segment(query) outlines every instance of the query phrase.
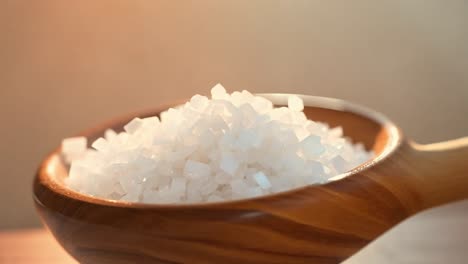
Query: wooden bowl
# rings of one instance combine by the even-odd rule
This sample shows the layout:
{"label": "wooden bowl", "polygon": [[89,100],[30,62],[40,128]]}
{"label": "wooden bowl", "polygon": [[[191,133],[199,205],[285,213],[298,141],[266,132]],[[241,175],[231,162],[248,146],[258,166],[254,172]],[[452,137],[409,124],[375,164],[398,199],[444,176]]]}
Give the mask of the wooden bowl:
{"label": "wooden bowl", "polygon": [[[231,264],[266,263],[272,264],[319,263],[338,263],[350,256],[387,230],[404,219],[424,209],[468,197],[468,138],[423,146],[405,140],[399,128],[384,116],[366,108],[335,99],[306,96],[301,96],[306,106],[305,113],[311,119],[327,122],[332,126],[342,125],[345,134],[354,140],[362,142],[377,153],[374,159],[350,172],[339,176],[333,181],[323,185],[313,185],[259,198],[225,202],[187,205],[154,205],[107,200],[89,196],[76,192],[64,186],[63,180],[67,175],[67,169],[60,156],[59,148],[47,157],[40,167],[34,182],[34,198],[37,209],[43,221],[63,247],[81,263],[202,263]],[[106,128],[121,130],[122,126],[136,115],[142,117],[156,115],[166,108],[120,118],[83,133],[91,141],[102,135]],[[285,105],[288,95],[282,94],[263,94],[277,105]]]}

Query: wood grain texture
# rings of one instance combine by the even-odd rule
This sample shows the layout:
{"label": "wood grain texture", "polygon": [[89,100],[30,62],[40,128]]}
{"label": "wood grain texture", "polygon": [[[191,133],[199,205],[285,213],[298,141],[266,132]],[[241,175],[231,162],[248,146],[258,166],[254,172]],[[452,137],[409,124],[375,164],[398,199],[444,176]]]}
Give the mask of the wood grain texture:
{"label": "wood grain texture", "polygon": [[[358,252],[357,254],[346,260],[341,264],[438,264],[442,263],[459,264],[466,264],[468,253],[466,247],[468,240],[468,200],[451,204],[422,212],[402,222]],[[0,231],[0,263],[5,264],[67,264],[78,263],[69,257],[46,229],[34,229],[32,230]]]}
{"label": "wood grain texture", "polygon": [[[375,113],[362,111],[342,102],[346,108],[335,110],[309,105],[305,111],[309,118],[343,126],[345,134],[356,140],[363,141],[368,148],[374,148],[377,154],[375,159],[351,172],[348,177],[323,185],[316,185],[278,194],[253,199],[209,204],[181,205],[147,205],[98,199],[74,192],[64,187],[62,182],[67,172],[56,151],[43,162],[34,183],[34,191],[36,206],[44,222],[64,248],[81,263],[278,263],[311,263],[330,264],[339,263],[402,220],[424,209],[468,197],[468,169],[465,164],[468,153],[467,140],[427,147],[423,147],[406,141],[399,130],[388,120],[377,118]],[[119,128],[131,117],[126,117],[84,133],[91,140],[101,135],[107,127]],[[132,116],[146,116],[160,112],[156,111]]]}
{"label": "wood grain texture", "polygon": [[[457,264],[466,264],[468,253],[466,247],[468,240],[468,200],[451,204],[422,212],[402,222],[358,252],[350,258],[345,260],[342,264],[438,264],[444,263]],[[0,263],[5,264],[73,264],[78,263],[69,257],[46,229],[34,229],[32,230],[0,231]]]}

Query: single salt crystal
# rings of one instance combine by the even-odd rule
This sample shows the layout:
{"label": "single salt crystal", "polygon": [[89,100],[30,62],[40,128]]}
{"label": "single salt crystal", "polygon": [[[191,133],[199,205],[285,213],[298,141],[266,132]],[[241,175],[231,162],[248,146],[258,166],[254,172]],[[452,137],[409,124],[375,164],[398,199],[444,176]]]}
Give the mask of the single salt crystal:
{"label": "single salt crystal", "polygon": [[75,137],[71,138],[63,139],[62,144],[62,152],[65,153],[80,153],[85,151],[86,149],[87,143],[87,139],[84,137]]}
{"label": "single salt crystal", "polygon": [[102,138],[99,138],[95,141],[92,143],[92,147],[97,150],[102,151],[106,151],[108,147],[108,144],[107,140],[101,137]]}
{"label": "single salt crystal", "polygon": [[218,114],[223,115],[220,113],[214,113],[215,117],[214,115],[210,120],[210,124],[209,129],[211,129],[213,131],[221,131],[225,132],[229,130],[229,126],[226,123],[223,118],[218,115]]}
{"label": "single salt crystal", "polygon": [[210,176],[211,170],[210,166],[204,163],[199,162],[192,160],[188,160],[185,164],[183,175],[188,178],[195,179],[202,178]]}
{"label": "single salt crystal", "polygon": [[209,100],[207,97],[199,95],[196,95],[192,97],[190,101],[190,105],[194,108],[198,110],[204,110],[204,108],[208,105],[209,101]]}
{"label": "single salt crystal", "polygon": [[218,187],[219,186],[217,182],[216,184],[216,181],[210,180],[208,181],[200,187],[200,193],[203,195],[208,195],[214,192]]}
{"label": "single salt crystal", "polygon": [[331,129],[330,129],[328,133],[330,136],[334,137],[339,138],[343,136],[343,131],[342,127],[336,127]]}
{"label": "single salt crystal", "polygon": [[232,103],[236,106],[240,106],[242,102],[243,96],[240,92],[235,91],[235,92],[232,93],[231,96]]}
{"label": "single salt crystal", "polygon": [[112,192],[108,197],[110,198],[108,199],[115,200],[121,200],[124,195],[120,194],[116,192]]}
{"label": "single salt crystal", "polygon": [[76,161],[71,164],[69,172],[69,177],[65,179],[67,180],[65,182],[72,188],[79,191],[86,192],[86,190],[83,185],[86,183],[86,177],[88,173],[86,167],[83,166],[82,163]]}
{"label": "single salt crystal", "polygon": [[64,155],[66,160],[69,162],[73,161],[75,159],[80,158],[82,154],[84,154],[87,148],[87,139],[84,137],[75,137],[71,138],[63,139],[62,144],[62,152]]}
{"label": "single salt crystal", "polygon": [[191,187],[190,182],[189,185],[187,189],[187,200],[193,203],[203,201],[203,197],[198,189],[196,188]]}
{"label": "single salt crystal", "polygon": [[342,173],[347,171],[348,169],[347,163],[346,160],[341,156],[339,155],[335,157],[331,160],[331,163],[338,173]]}
{"label": "single salt crystal", "polygon": [[215,182],[219,184],[226,184],[230,182],[231,178],[232,177],[228,174],[223,172],[218,172],[215,177]]}
{"label": "single salt crystal", "polygon": [[129,134],[122,132],[118,134],[117,137],[118,140],[120,144],[123,144],[127,142],[129,137]]}
{"label": "single salt crystal", "polygon": [[121,200],[129,202],[137,202],[140,200],[140,196],[142,192],[142,187],[140,184],[136,184],[129,188],[128,190],[124,196],[122,196]]}
{"label": "single salt crystal", "polygon": [[240,113],[242,116],[242,121],[243,127],[250,127],[255,125],[255,122],[258,116],[257,112],[256,111],[251,105],[246,103],[247,104],[242,104],[239,108]]}
{"label": "single salt crystal", "polygon": [[172,192],[179,197],[185,195],[186,187],[186,180],[183,178],[178,177],[172,179],[171,188]]}
{"label": "single salt crystal", "polygon": [[251,92],[250,94],[250,92],[246,90],[242,90],[241,94],[242,94],[243,97],[246,101],[251,99],[253,96]]}
{"label": "single salt crystal", "polygon": [[288,97],[288,107],[293,111],[299,112],[304,110],[304,105],[302,99],[295,95],[293,95]]}
{"label": "single salt crystal", "polygon": [[255,180],[262,189],[267,189],[271,188],[271,184],[266,175],[261,171],[260,171],[253,175],[253,176]]}
{"label": "single salt crystal", "polygon": [[236,171],[239,166],[239,163],[237,159],[231,154],[227,153],[223,153],[220,163],[220,168],[225,172],[232,176],[233,175],[234,175]]}
{"label": "single salt crystal", "polygon": [[309,136],[309,131],[308,133],[307,129],[302,126],[298,126],[300,127],[297,127],[295,131],[296,136],[300,142],[301,141],[302,141]]}
{"label": "single salt crystal", "polygon": [[151,188],[148,188],[144,190],[142,194],[142,202],[147,203],[156,203],[160,202],[159,196],[159,192]]}
{"label": "single salt crystal", "polygon": [[261,138],[252,130],[242,130],[239,134],[237,141],[237,145],[241,150],[245,151],[251,148],[256,148],[260,146],[261,142]]}
{"label": "single salt crystal", "polygon": [[324,167],[321,162],[310,160],[306,162],[304,171],[306,175],[306,182],[309,184],[318,183],[322,183],[327,181],[327,175],[325,171]]}
{"label": "single salt crystal", "polygon": [[272,102],[262,97],[261,97],[255,96],[257,97],[253,97],[250,102],[249,102],[256,111],[262,114],[268,113],[273,109],[273,105]]}
{"label": "single salt crystal", "polygon": [[297,142],[298,144],[298,138],[295,132],[290,130],[285,130],[280,128],[280,132],[278,136],[282,137],[283,145],[288,146],[294,146]]}
{"label": "single salt crystal", "polygon": [[324,167],[320,162],[312,160],[310,160],[306,162],[306,170],[305,168],[306,173],[312,175],[317,176],[322,175],[326,172],[324,172]]}
{"label": "single salt crystal", "polygon": [[196,94],[189,102],[161,113],[159,117],[135,118],[124,127],[125,131],[118,134],[110,129],[92,144],[92,149],[86,149],[86,138],[63,141],[63,153],[67,161],[71,163],[69,176],[64,182],[72,189],[102,198],[147,203],[192,203],[220,201],[260,196],[312,184],[323,183],[334,179],[340,174],[367,161],[373,156],[373,152],[367,152],[362,144],[354,144],[343,136],[341,127],[330,129],[327,124],[307,120],[303,111],[303,101],[297,96],[288,97],[288,107],[274,108],[272,102],[262,97],[253,95],[246,91],[228,94],[220,84],[212,88],[212,99]]}
{"label": "single salt crystal", "polygon": [[123,171],[119,173],[115,173],[117,174],[117,178],[116,176],[118,182],[126,194],[127,193],[132,192],[134,189],[138,184],[136,180],[136,179],[133,178],[132,175],[128,174],[128,170],[127,172],[123,172],[129,168],[126,166],[121,166],[124,167]]}
{"label": "single salt crystal", "polygon": [[143,120],[142,120],[139,118],[134,118],[134,119],[124,126],[124,130],[129,134],[134,134],[143,124]]}
{"label": "single salt crystal", "polygon": [[106,140],[110,141],[115,139],[117,137],[117,133],[113,130],[111,129],[107,129],[105,132],[104,136]]}
{"label": "single salt crystal", "polygon": [[301,142],[302,151],[307,158],[314,158],[321,155],[325,150],[324,146],[321,143],[321,138],[318,136],[311,135],[307,137]]}
{"label": "single salt crystal", "polygon": [[163,187],[158,189],[158,197],[157,195],[158,202],[167,203],[173,203],[177,201],[180,197],[178,197],[177,193],[173,191],[170,187],[171,186],[165,186]]}
{"label": "single salt crystal", "polygon": [[138,194],[135,192],[130,193],[126,194],[120,198],[120,200],[128,202],[137,202],[138,200]]}
{"label": "single salt crystal", "polygon": [[232,181],[231,180],[230,184],[232,191],[236,194],[240,194],[244,196],[247,194],[246,191],[249,187],[248,186],[244,181],[240,179],[237,179]]}
{"label": "single salt crystal", "polygon": [[198,144],[197,146],[204,152],[212,149],[216,143],[217,143],[215,134],[209,129],[206,129],[204,130],[198,134]]}
{"label": "single salt crystal", "polygon": [[142,119],[142,120],[145,126],[146,125],[147,125],[151,127],[151,126],[155,126],[160,123],[159,117],[155,116],[151,116],[153,117],[147,117]]}
{"label": "single salt crystal", "polygon": [[211,93],[213,99],[223,99],[225,97],[226,93],[226,91],[224,87],[219,83],[212,88]]}
{"label": "single salt crystal", "polygon": [[223,134],[225,135],[220,136],[219,143],[219,148],[223,151],[231,151],[234,146],[236,142],[236,139],[233,133],[227,132]]}
{"label": "single salt crystal", "polygon": [[356,144],[355,145],[355,149],[360,152],[365,152],[365,147],[363,143],[358,143]]}

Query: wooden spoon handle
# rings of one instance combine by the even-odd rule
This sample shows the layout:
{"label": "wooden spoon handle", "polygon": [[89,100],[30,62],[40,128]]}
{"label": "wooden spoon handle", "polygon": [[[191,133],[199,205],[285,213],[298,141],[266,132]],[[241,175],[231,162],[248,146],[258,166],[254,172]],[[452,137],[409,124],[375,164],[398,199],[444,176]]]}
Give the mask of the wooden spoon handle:
{"label": "wooden spoon handle", "polygon": [[413,151],[414,163],[414,170],[408,176],[419,186],[416,186],[420,193],[423,202],[422,209],[428,208],[455,201],[468,198],[468,137],[426,145],[421,145],[413,142],[409,143]]}
{"label": "wooden spoon handle", "polygon": [[412,142],[405,142],[403,145],[391,159],[382,163],[384,164],[374,170],[367,175],[382,184],[404,203],[409,213],[413,214],[422,210],[451,202],[468,198],[468,137],[427,145],[422,145]]}

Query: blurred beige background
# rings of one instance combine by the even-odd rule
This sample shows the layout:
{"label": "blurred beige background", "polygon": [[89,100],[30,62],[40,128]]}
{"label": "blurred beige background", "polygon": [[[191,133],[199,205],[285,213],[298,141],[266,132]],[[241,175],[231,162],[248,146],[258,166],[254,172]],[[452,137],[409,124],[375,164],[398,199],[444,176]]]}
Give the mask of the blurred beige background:
{"label": "blurred beige background", "polygon": [[468,134],[468,1],[413,0],[385,1],[244,0],[158,1],[89,0],[77,1],[46,0],[40,1],[0,0],[0,163],[2,168],[0,190],[0,229],[38,226],[39,222],[33,209],[31,195],[31,183],[35,170],[42,158],[64,138],[101,121],[127,112],[150,107],[199,93],[206,94],[215,83],[221,82],[230,90],[246,89],[256,92],[291,92],[343,98],[378,109],[397,121],[409,136],[421,142],[439,141]]}

